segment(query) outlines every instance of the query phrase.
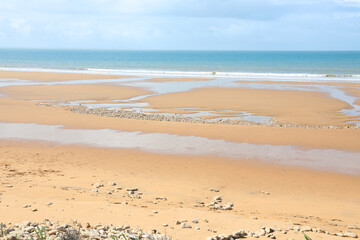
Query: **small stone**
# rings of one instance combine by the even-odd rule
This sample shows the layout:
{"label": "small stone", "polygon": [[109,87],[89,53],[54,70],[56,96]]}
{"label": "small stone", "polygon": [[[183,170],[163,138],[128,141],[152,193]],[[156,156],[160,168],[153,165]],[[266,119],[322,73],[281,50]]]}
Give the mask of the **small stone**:
{"label": "small stone", "polygon": [[319,227],[318,226],[317,231],[320,233],[325,233],[325,230],[323,228]]}
{"label": "small stone", "polygon": [[162,226],[167,227],[168,227],[168,224],[162,224]]}
{"label": "small stone", "polygon": [[54,203],[50,202],[45,205],[50,206]]}
{"label": "small stone", "polygon": [[151,211],[155,214],[159,213],[157,212],[159,211],[153,210]]}
{"label": "small stone", "polygon": [[109,182],[107,183],[111,186],[116,186],[116,183],[114,182]]}
{"label": "small stone", "polygon": [[347,229],[359,229],[359,227],[355,225],[351,225],[347,226]]}
{"label": "small stone", "polygon": [[156,200],[161,200],[166,201],[168,199],[165,197],[156,197]]}
{"label": "small stone", "polygon": [[23,208],[28,208],[32,206],[30,205],[23,205],[22,209]]}
{"label": "small stone", "polygon": [[304,226],[300,228],[300,231],[305,232],[313,231],[311,230],[313,229],[309,226]]}
{"label": "small stone", "polygon": [[37,212],[38,210],[39,209],[35,208],[31,210],[34,212]]}
{"label": "small stone", "polygon": [[335,233],[336,236],[342,237],[346,236],[342,233]]}
{"label": "small stone", "polygon": [[175,225],[180,225],[181,223],[181,222],[177,220],[175,223]]}
{"label": "small stone", "polygon": [[218,192],[220,191],[217,189],[209,189],[209,191]]}
{"label": "small stone", "polygon": [[191,225],[190,225],[185,222],[184,221],[181,225],[181,227],[182,229],[187,228],[192,228]]}
{"label": "small stone", "polygon": [[253,234],[254,239],[255,238],[259,238],[259,236],[255,234]]}
{"label": "small stone", "polygon": [[200,227],[194,227],[195,230],[200,230]]}
{"label": "small stone", "polygon": [[121,203],[124,205],[127,205],[128,203],[129,202],[125,201]]}
{"label": "small stone", "polygon": [[199,223],[199,221],[198,220],[194,220],[191,222],[195,223]]}
{"label": "small stone", "polygon": [[256,235],[261,236],[265,236],[266,234],[265,230],[264,229],[260,229],[262,230],[255,232]]}
{"label": "small stone", "polygon": [[12,186],[14,185],[5,185],[5,187],[10,188],[14,187]]}
{"label": "small stone", "polygon": [[357,238],[358,237],[355,233],[348,231],[347,230],[344,234],[344,236],[352,238]]}

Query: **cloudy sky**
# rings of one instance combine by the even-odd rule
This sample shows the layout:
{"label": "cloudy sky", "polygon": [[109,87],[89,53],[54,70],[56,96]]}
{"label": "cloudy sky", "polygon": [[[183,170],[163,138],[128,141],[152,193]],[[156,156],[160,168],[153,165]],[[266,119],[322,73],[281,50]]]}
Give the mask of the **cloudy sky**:
{"label": "cloudy sky", "polygon": [[360,0],[0,0],[0,48],[66,48],[105,49],[175,49],[204,50],[208,49],[225,50],[360,50]]}

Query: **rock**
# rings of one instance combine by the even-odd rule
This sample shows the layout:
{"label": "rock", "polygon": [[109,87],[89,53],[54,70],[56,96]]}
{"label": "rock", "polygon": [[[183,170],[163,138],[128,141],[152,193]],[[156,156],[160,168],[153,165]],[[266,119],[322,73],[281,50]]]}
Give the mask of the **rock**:
{"label": "rock", "polygon": [[50,202],[45,205],[50,206],[54,203]]}
{"label": "rock", "polygon": [[23,221],[24,226],[30,226],[31,224],[31,222],[29,221]]}
{"label": "rock", "polygon": [[347,226],[347,229],[360,229],[358,226],[354,225],[351,225]]}
{"label": "rock", "polygon": [[5,187],[10,188],[14,187],[12,186],[14,185],[5,185]]}
{"label": "rock", "polygon": [[347,230],[344,234],[344,236],[352,238],[357,238],[358,237],[355,233],[348,231]]}
{"label": "rock", "polygon": [[265,230],[264,229],[260,229],[262,230],[255,232],[256,235],[261,236],[265,236],[266,234]]}
{"label": "rock", "polygon": [[157,212],[159,211],[153,210],[151,211],[155,214],[159,213]]}
{"label": "rock", "polygon": [[259,238],[259,236],[255,234],[253,234],[254,239],[255,238]]}
{"label": "rock", "polygon": [[266,227],[264,228],[266,229],[264,229],[267,234],[274,232],[274,229]]}
{"label": "rock", "polygon": [[168,227],[168,224],[162,224],[162,226],[167,227]]}
{"label": "rock", "polygon": [[52,230],[46,233],[50,236],[55,235],[57,234],[57,230]]}
{"label": "rock", "polygon": [[346,236],[342,233],[335,233],[336,236],[342,237]]}
{"label": "rock", "polygon": [[300,231],[305,232],[313,231],[311,230],[313,229],[309,226],[302,226],[300,229]]}
{"label": "rock", "polygon": [[218,192],[220,191],[217,189],[209,189],[209,191]]}
{"label": "rock", "polygon": [[267,237],[271,239],[276,239],[275,235],[271,234],[270,233]]}
{"label": "rock", "polygon": [[32,206],[30,205],[23,205],[22,209],[23,208],[28,208]]}
{"label": "rock", "polygon": [[191,222],[195,223],[199,223],[199,221],[198,220],[194,220]]}
{"label": "rock", "polygon": [[168,199],[165,197],[156,197],[156,200],[161,200],[166,201]]}
{"label": "rock", "polygon": [[37,212],[38,210],[39,209],[35,208],[31,210],[34,212]]}
{"label": "rock", "polygon": [[194,227],[195,230],[200,230],[200,227]]}
{"label": "rock", "polygon": [[116,183],[114,182],[109,182],[107,183],[111,186],[116,186]]}
{"label": "rock", "polygon": [[180,225],[182,223],[180,221],[176,221],[175,224],[176,225]]}
{"label": "rock", "polygon": [[219,196],[215,196],[214,198],[214,202],[215,201],[221,202],[222,200],[223,199]]}
{"label": "rock", "polygon": [[23,230],[26,232],[31,233],[35,231],[35,227],[31,226],[27,227]]}
{"label": "rock", "polygon": [[102,183],[97,183],[93,184],[96,188],[104,187],[104,184]]}
{"label": "rock", "polygon": [[129,202],[126,201],[122,202],[122,204],[127,205],[128,203]]}
{"label": "rock", "polygon": [[181,227],[182,229],[187,228],[192,228],[191,225],[190,225],[185,222],[184,221],[181,225]]}

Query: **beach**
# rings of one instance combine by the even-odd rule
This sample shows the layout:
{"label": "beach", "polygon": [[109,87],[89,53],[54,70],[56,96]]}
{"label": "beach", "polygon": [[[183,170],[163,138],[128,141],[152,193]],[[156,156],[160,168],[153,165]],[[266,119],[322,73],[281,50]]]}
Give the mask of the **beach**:
{"label": "beach", "polygon": [[[338,239],[360,234],[360,166],[358,162],[360,154],[359,102],[358,83],[320,82],[296,82],[240,81],[236,79],[133,76],[94,74],[17,71],[0,71],[0,210],[4,223],[9,226],[25,221],[40,222],[46,219],[59,225],[77,223],[95,225],[129,225],[131,229],[140,228],[147,232],[159,232],[174,239],[204,239],[217,235],[239,232],[247,238],[303,239],[304,232],[313,239]],[[137,113],[125,115],[116,114],[118,110]]]}

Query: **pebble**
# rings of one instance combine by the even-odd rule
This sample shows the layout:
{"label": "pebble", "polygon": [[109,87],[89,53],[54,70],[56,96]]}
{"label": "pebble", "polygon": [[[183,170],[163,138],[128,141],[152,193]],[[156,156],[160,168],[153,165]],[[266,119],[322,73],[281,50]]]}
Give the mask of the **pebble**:
{"label": "pebble", "polygon": [[355,233],[348,231],[347,230],[344,234],[345,237],[356,238],[358,237]]}
{"label": "pebble", "polygon": [[191,228],[193,227],[185,222],[184,221],[181,225],[181,227],[182,229],[187,228]]}
{"label": "pebble", "polygon": [[219,189],[209,189],[209,191],[218,192],[219,192]]}
{"label": "pebble", "polygon": [[194,227],[195,230],[200,230],[200,227]]}
{"label": "pebble", "polygon": [[305,232],[313,231],[311,230],[313,229],[309,226],[304,226],[300,228],[300,231]]}
{"label": "pebble", "polygon": [[109,182],[107,183],[111,186],[115,186],[118,185],[114,182]]}
{"label": "pebble", "polygon": [[23,208],[28,208],[32,206],[30,205],[23,205],[22,209]]}

